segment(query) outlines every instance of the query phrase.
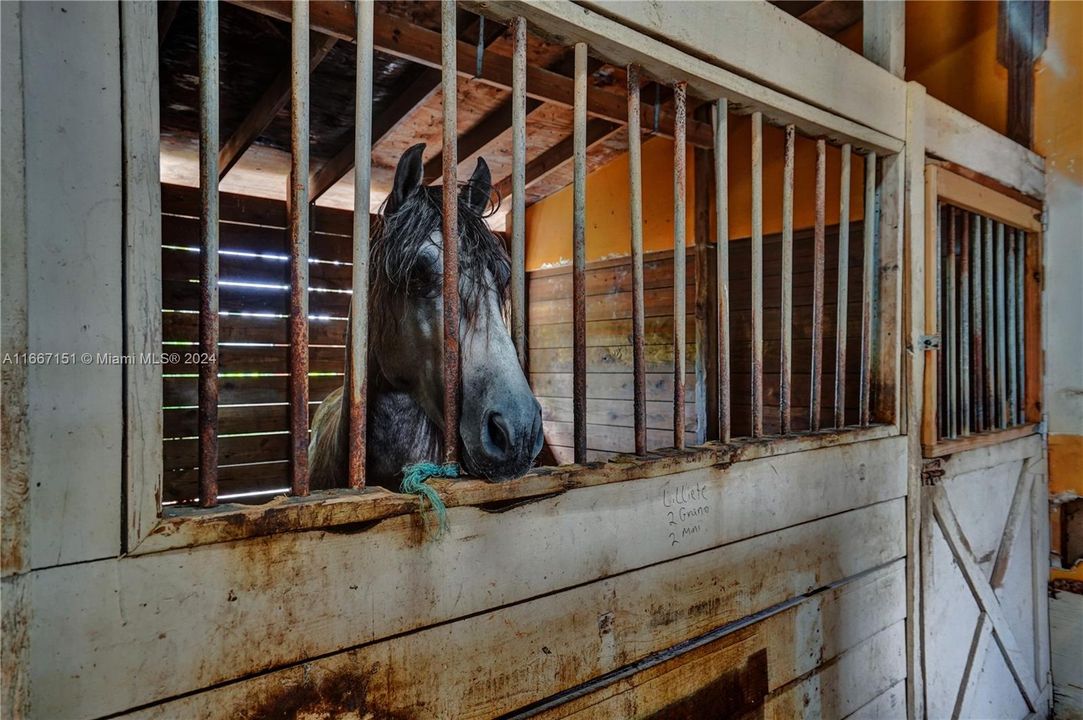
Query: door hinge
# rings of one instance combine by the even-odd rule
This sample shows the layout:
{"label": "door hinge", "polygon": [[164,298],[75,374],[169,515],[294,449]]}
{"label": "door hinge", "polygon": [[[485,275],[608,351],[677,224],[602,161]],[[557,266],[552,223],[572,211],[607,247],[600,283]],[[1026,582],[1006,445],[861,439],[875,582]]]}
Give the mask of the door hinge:
{"label": "door hinge", "polygon": [[921,478],[923,486],[934,486],[939,484],[940,480],[945,474],[940,457],[924,460],[921,472]]}

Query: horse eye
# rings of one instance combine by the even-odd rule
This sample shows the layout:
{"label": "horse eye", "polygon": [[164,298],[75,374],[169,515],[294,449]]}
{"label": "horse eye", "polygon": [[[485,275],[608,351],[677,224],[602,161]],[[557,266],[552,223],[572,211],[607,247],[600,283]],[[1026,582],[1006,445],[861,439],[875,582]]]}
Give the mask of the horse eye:
{"label": "horse eye", "polygon": [[439,295],[442,288],[442,276],[435,262],[424,259],[415,265],[409,277],[409,285],[407,289],[408,294],[417,297],[431,299]]}

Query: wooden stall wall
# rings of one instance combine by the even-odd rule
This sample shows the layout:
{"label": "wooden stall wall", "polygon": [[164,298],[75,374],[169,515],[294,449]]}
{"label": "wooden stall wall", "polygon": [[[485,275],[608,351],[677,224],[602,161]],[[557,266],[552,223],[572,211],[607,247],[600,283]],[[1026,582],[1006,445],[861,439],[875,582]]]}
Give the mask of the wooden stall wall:
{"label": "wooden stall wall", "polygon": [[[634,451],[631,325],[631,265],[629,257],[588,263],[587,273],[587,376],[588,456],[594,461]],[[571,462],[572,280],[569,266],[533,271],[528,276],[529,376],[542,407],[547,442],[558,462]],[[647,379],[647,439],[649,448],[672,447],[673,307],[673,252],[648,253],[644,258]],[[730,270],[733,425],[735,437],[751,434],[749,391],[751,384],[751,263],[749,239],[730,242]],[[796,432],[808,429],[809,409],[812,312],[812,231],[797,231],[794,242],[793,329],[793,427]],[[781,284],[781,235],[772,235],[764,239],[764,433],[777,435],[780,426],[779,403]],[[838,225],[827,229],[825,247],[824,373],[822,386],[821,427],[834,426],[834,349],[838,268]],[[857,423],[862,287],[862,243],[850,242],[848,255],[849,299],[847,326],[846,422]],[[694,443],[698,434],[696,404],[706,397],[697,388],[695,347],[692,341],[686,347],[687,378],[686,413],[687,442]],[[686,296],[695,298],[696,254],[689,251],[686,269]],[[695,339],[694,303],[688,303],[687,332],[691,341]],[[708,276],[713,287],[714,246],[707,253]],[[708,327],[714,327],[715,297],[708,298]],[[851,224],[850,237],[861,237],[861,222]],[[712,340],[708,358],[716,358],[717,348]],[[713,386],[714,367],[704,373]]]}
{"label": "wooden stall wall", "polygon": [[[220,254],[220,322],[219,491],[224,498],[239,492],[270,492],[289,488],[288,343],[288,222],[284,202],[223,192],[221,197]],[[164,444],[164,502],[192,500],[198,493],[197,385],[199,282],[199,190],[176,185],[162,185],[162,261],[163,353],[179,354],[180,360],[163,366]],[[352,239],[351,212],[315,206],[312,217],[310,276],[310,405],[313,412],[326,395],[341,385],[345,356],[346,319],[350,298]]]}

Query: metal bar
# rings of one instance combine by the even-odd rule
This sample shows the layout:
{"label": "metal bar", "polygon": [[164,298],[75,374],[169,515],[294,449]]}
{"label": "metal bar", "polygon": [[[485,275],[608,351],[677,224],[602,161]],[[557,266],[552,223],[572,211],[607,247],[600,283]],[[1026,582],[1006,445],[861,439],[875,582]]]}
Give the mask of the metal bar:
{"label": "metal bar", "polygon": [[1008,410],[1007,417],[1009,425],[1016,425],[1020,423],[1018,400],[1018,361],[1020,349],[1017,332],[1017,293],[1015,272],[1016,262],[1016,230],[1009,227],[1007,241],[1006,274],[1005,287],[1006,291],[1007,339],[1007,397]]}
{"label": "metal bar", "polygon": [[372,129],[371,120],[374,63],[373,44],[374,6],[372,0],[357,0],[356,7],[357,40],[356,51],[355,130],[352,288],[350,311],[349,383],[348,388],[349,420],[349,486],[361,490],[365,485],[367,418],[366,400],[367,380],[369,258],[370,230],[369,206],[370,202]]}
{"label": "metal bar", "polygon": [[525,18],[517,17],[511,23],[513,46],[512,111],[512,147],[511,250],[511,323],[512,335],[521,367],[527,367],[525,290],[525,202],[526,126],[527,26]]}
{"label": "metal bar", "polygon": [[673,424],[674,444],[676,448],[684,448],[685,421],[684,416],[685,398],[686,346],[686,208],[687,174],[686,169],[687,147],[686,137],[687,115],[687,83],[680,81],[674,84],[674,174],[673,178],[674,200],[674,231],[673,235],[674,265],[673,293],[674,323],[673,347],[674,353],[674,420]]}
{"label": "metal bar", "polygon": [[1026,336],[1025,320],[1026,316],[1025,309],[1027,287],[1026,283],[1026,232],[1019,230],[1017,236],[1015,280],[1016,284],[1016,343],[1019,350],[1018,375],[1018,416],[1020,422],[1024,422],[1026,418],[1027,404],[1027,369],[1025,340]]}
{"label": "metal bar", "polygon": [[983,324],[984,330],[985,370],[983,374],[983,386],[985,397],[986,430],[997,426],[997,419],[995,393],[996,326],[994,314],[994,251],[993,247],[994,221],[985,217],[984,226],[984,244],[983,257],[984,261],[983,282],[983,301],[984,313]]}
{"label": "metal bar", "polygon": [[958,433],[958,421],[957,412],[959,368],[957,344],[956,271],[957,221],[958,212],[953,206],[947,206],[948,228],[946,247],[945,278],[945,318],[943,334],[945,339],[946,387],[946,437],[955,438]]}
{"label": "metal bar", "polygon": [[444,449],[445,463],[458,463],[460,366],[459,361],[459,318],[460,314],[459,283],[459,256],[457,158],[457,54],[456,4],[455,0],[441,0],[442,119],[443,123],[442,147],[443,169],[442,203],[443,207],[443,301]]}
{"label": "metal bar", "polygon": [[289,387],[291,427],[291,491],[296,497],[309,494],[308,452],[309,430],[309,412],[308,362],[309,210],[308,186],[309,172],[309,7],[307,0],[294,0],[292,6],[291,40],[292,50],[291,85],[291,166],[289,196],[290,248],[290,311],[289,316],[290,368]]}
{"label": "metal bar", "polygon": [[644,304],[642,187],[641,134],[641,94],[639,68],[633,64],[627,67],[630,222],[633,286],[632,301],[633,339],[634,421],[635,454],[642,455],[646,453],[646,400],[644,330],[645,313]]}
{"label": "metal bar", "polygon": [[823,329],[824,297],[826,172],[826,140],[819,139],[817,146],[815,201],[814,250],[813,282],[812,353],[810,368],[810,405],[809,422],[811,431],[818,431],[820,427]]}
{"label": "metal bar", "polygon": [[959,433],[963,436],[969,435],[972,425],[971,415],[972,409],[971,396],[971,343],[970,274],[970,250],[971,218],[969,212],[959,212],[962,223],[959,247],[958,306],[959,326],[959,385],[958,389],[959,401]]}
{"label": "metal bar", "polygon": [[870,425],[872,351],[872,326],[874,305],[875,259],[874,247],[876,232],[876,192],[877,154],[871,151],[866,154],[863,235],[863,285],[860,368],[859,411],[859,421],[862,426]]}
{"label": "metal bar", "polygon": [[971,357],[973,368],[971,387],[971,394],[974,411],[973,429],[977,432],[985,430],[985,414],[983,386],[984,360],[984,345],[982,299],[983,252],[982,239],[982,217],[974,213],[971,222],[971,240],[972,244],[970,301],[972,314],[972,352]]}
{"label": "metal bar", "polygon": [[842,145],[840,181],[840,203],[837,274],[835,378],[834,397],[834,424],[837,429],[845,426],[845,390],[846,368],[849,254],[851,147],[848,143]]}
{"label": "metal bar", "polygon": [[576,43],[574,53],[573,162],[573,399],[574,459],[576,463],[586,462],[586,289],[585,266],[586,160],[587,88],[587,47],[585,43]]}
{"label": "metal bar", "polygon": [[998,423],[999,428],[1006,428],[1010,425],[1008,402],[1007,377],[1007,331],[1005,280],[1005,226],[998,222],[995,243],[995,289],[996,351],[996,400]]}
{"label": "metal bar", "polygon": [[781,303],[780,330],[780,386],[779,391],[780,431],[783,435],[791,433],[792,419],[791,401],[792,387],[792,296],[793,274],[793,216],[794,194],[795,126],[787,125],[785,133],[782,212]]}
{"label": "metal bar", "polygon": [[752,292],[751,303],[752,354],[751,363],[751,431],[753,437],[761,437],[763,433],[763,228],[762,195],[763,171],[762,112],[752,112],[751,123],[751,287]]}
{"label": "metal bar", "polygon": [[718,401],[719,425],[719,440],[727,444],[731,437],[731,387],[730,336],[729,261],[728,170],[728,101],[724,97],[715,102],[712,108],[712,120],[714,140],[716,234],[716,296],[719,304],[717,316],[718,322],[717,332],[719,353]]}
{"label": "metal bar", "polygon": [[199,352],[204,362],[199,365],[198,414],[199,434],[199,497],[201,507],[212,507],[217,504],[218,488],[218,404],[219,390],[218,367],[219,317],[219,192],[218,187],[219,105],[218,6],[217,0],[200,0],[198,7],[199,25],[198,36],[200,121],[199,168],[201,209],[200,216],[200,291]]}

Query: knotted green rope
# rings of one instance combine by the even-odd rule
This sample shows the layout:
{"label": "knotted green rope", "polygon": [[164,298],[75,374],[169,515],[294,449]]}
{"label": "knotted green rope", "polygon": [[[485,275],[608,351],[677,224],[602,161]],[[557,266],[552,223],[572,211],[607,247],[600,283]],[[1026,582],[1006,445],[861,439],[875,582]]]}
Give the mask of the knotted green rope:
{"label": "knotted green rope", "polygon": [[424,501],[428,501],[429,506],[435,511],[439,522],[439,531],[441,535],[448,530],[447,510],[445,505],[435,489],[425,482],[430,478],[459,478],[459,468],[457,463],[449,463],[442,465],[426,462],[403,466],[403,480],[400,486],[400,492],[418,495],[422,500],[422,508],[424,512]]}

